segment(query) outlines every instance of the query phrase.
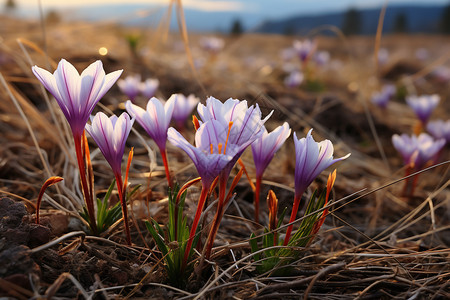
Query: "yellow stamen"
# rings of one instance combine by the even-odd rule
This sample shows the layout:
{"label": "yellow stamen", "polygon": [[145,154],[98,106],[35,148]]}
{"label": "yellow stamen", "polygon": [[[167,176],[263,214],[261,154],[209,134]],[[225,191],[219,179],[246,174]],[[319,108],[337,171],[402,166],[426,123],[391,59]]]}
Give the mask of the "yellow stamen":
{"label": "yellow stamen", "polygon": [[227,153],[226,152],[227,145],[229,137],[231,130],[231,128],[233,124],[232,120],[231,122],[230,120],[227,134],[227,136],[226,140],[223,154]]}
{"label": "yellow stamen", "polygon": [[210,144],[210,151],[212,155],[213,153],[213,146],[214,145]]}
{"label": "yellow stamen", "polygon": [[[221,154],[222,147],[222,143],[219,143],[218,146],[218,153]],[[225,155],[225,152],[224,153]]]}

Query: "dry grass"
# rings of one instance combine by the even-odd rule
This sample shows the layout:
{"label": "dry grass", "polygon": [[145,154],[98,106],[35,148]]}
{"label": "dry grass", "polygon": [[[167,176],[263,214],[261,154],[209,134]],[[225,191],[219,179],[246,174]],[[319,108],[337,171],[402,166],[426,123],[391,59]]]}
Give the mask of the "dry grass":
{"label": "dry grass", "polygon": [[[103,297],[201,298],[316,299],[443,299],[450,298],[450,239],[449,161],[421,173],[415,196],[409,199],[399,197],[403,185],[401,160],[389,142],[393,133],[411,132],[416,120],[401,98],[392,103],[384,113],[367,103],[371,94],[388,78],[418,93],[439,93],[443,100],[433,117],[448,119],[450,91],[447,84],[438,82],[428,75],[430,65],[447,63],[450,44],[447,36],[390,36],[382,38],[381,45],[391,51],[390,61],[377,74],[373,60],[374,37],[341,38],[317,36],[319,47],[330,52],[332,59],[341,61],[339,67],[318,71],[316,75],[326,85],[326,91],[317,93],[283,87],[280,50],[291,45],[294,37],[246,35],[237,38],[225,37],[226,48],[214,57],[198,48],[199,34],[188,35],[194,62],[203,65],[194,77],[184,50],[176,45],[184,40],[178,34],[170,34],[166,43],[162,43],[159,33],[151,29],[123,28],[113,24],[63,23],[46,26],[48,58],[36,50],[44,47],[40,24],[2,17],[2,22],[0,51],[1,73],[7,83],[0,89],[0,194],[25,202],[31,214],[40,188],[47,177],[57,175],[66,178],[55,188],[51,188],[44,199],[45,214],[51,223],[66,224],[52,237],[60,239],[33,250],[33,257],[41,269],[40,275],[33,279],[35,293],[71,298],[77,295]],[[269,274],[257,275],[247,241],[252,230],[259,230],[252,222],[253,210],[251,189],[243,178],[238,186],[237,194],[221,224],[212,261],[203,274],[194,274],[185,292],[166,285],[160,257],[141,223],[151,216],[161,223],[167,222],[166,186],[162,164],[152,151],[153,145],[138,126],[126,144],[136,148],[130,178],[131,185],[143,184],[132,204],[133,247],[124,246],[121,226],[114,227],[108,236],[93,237],[77,232],[84,227],[77,212],[82,204],[80,186],[67,126],[53,100],[46,98],[45,92],[32,75],[28,54],[33,64],[50,68],[52,62],[64,57],[80,70],[96,59],[102,59],[107,72],[124,68],[124,76],[135,73],[158,78],[161,83],[158,96],[165,99],[175,92],[193,93],[204,99],[207,94],[223,100],[232,97],[260,104],[264,115],[273,109],[275,114],[267,127],[274,127],[286,120],[299,135],[313,126],[316,140],[326,138],[334,142],[336,157],[352,152],[351,158],[339,165],[332,212],[314,243],[307,249],[299,249],[301,257],[294,265],[293,277],[277,278]],[[265,173],[263,193],[272,187],[283,205],[290,207],[293,196],[293,144],[289,139]],[[187,156],[176,148],[168,145],[169,163],[178,182],[183,183],[197,175]],[[107,188],[112,178],[108,166],[98,151],[92,151],[97,193]],[[125,98],[114,86],[98,109],[120,112]],[[19,298],[31,298],[30,292],[1,280],[0,286]],[[132,54],[124,37],[132,33],[142,35],[137,55]],[[194,188],[188,194],[185,213],[191,220],[198,195]],[[366,102],[386,160],[375,143],[364,108]],[[414,60],[414,49],[426,47],[432,57],[425,63]],[[28,44],[23,53],[17,38],[37,44],[35,50]],[[253,172],[251,154],[246,152],[243,159],[248,169]],[[398,65],[406,65],[411,73],[395,72]],[[98,55],[100,46],[109,49],[107,57]],[[262,223],[267,221],[266,205],[262,203]],[[315,184],[322,187],[326,177],[321,176]],[[440,157],[448,160],[448,146]],[[187,129],[186,135],[193,136],[193,130]]]}

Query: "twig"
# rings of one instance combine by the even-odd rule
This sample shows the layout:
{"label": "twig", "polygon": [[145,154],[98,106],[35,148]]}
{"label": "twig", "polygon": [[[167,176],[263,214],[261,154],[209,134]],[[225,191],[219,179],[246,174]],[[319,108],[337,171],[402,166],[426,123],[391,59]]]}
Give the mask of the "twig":
{"label": "twig", "polygon": [[43,250],[45,250],[56,245],[65,240],[76,236],[82,236],[83,239],[86,235],[86,233],[82,231],[75,231],[66,234],[58,238],[47,243],[37,247],[30,250],[31,253],[34,254]]}
{"label": "twig", "polygon": [[314,276],[304,294],[304,295],[303,299],[306,300],[308,299],[308,295],[311,291],[316,281],[321,278],[325,276],[330,273],[335,272],[343,268],[345,268],[346,264],[345,262],[339,262],[339,263],[332,265],[329,266],[321,270]]}

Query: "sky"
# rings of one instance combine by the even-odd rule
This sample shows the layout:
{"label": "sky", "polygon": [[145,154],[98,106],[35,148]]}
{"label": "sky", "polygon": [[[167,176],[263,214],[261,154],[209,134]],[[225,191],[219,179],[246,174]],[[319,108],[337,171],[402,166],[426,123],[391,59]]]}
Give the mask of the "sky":
{"label": "sky", "polygon": [[[222,29],[229,25],[234,19],[240,19],[246,29],[256,26],[266,20],[274,20],[293,16],[343,11],[351,7],[358,8],[374,8],[382,6],[387,0],[182,0],[183,6],[186,12],[188,27],[199,29],[208,23],[211,29]],[[110,19],[119,19],[121,14],[128,14],[137,9],[165,9],[171,0],[45,0],[41,0],[44,11],[55,10],[70,11],[70,16],[77,18],[81,17],[89,20]],[[27,16],[38,16],[38,0],[15,0],[19,9]],[[387,5],[404,4],[443,4],[450,3],[450,0],[389,0]],[[129,9],[125,9],[122,5],[127,5]],[[107,7],[99,8],[100,4]]]}
{"label": "sky", "polygon": [[[306,13],[317,13],[330,11],[343,10],[349,7],[364,8],[381,6],[386,0],[182,0],[183,6],[188,8],[205,11],[221,11],[240,12],[245,11],[251,13],[265,13],[276,16],[285,16],[293,14]],[[108,5],[119,4],[141,4],[145,7],[158,5],[163,6],[168,4],[170,0],[73,0],[41,0],[42,5],[46,8],[84,7],[102,4]],[[425,3],[429,4],[433,3],[440,4],[449,2],[449,0],[389,0],[388,4],[402,4]],[[38,1],[36,0],[15,0],[20,7],[36,6]]]}

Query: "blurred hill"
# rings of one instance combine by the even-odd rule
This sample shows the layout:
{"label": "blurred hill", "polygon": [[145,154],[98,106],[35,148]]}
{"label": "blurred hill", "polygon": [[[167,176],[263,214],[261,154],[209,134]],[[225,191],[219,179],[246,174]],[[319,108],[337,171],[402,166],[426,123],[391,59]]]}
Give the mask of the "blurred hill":
{"label": "blurred hill", "polygon": [[[388,6],[384,21],[383,33],[392,33],[399,30],[410,33],[437,33],[440,29],[440,24],[445,7],[441,5],[400,5],[396,6]],[[323,25],[332,25],[342,29],[350,11],[341,11],[341,12],[312,15],[300,15],[279,20],[267,21],[254,29],[254,32],[283,34],[287,33],[298,34],[308,34],[309,31]],[[354,9],[353,12],[357,14],[357,28],[353,30],[359,34],[367,35],[376,33],[380,11],[380,7],[370,9]]]}

